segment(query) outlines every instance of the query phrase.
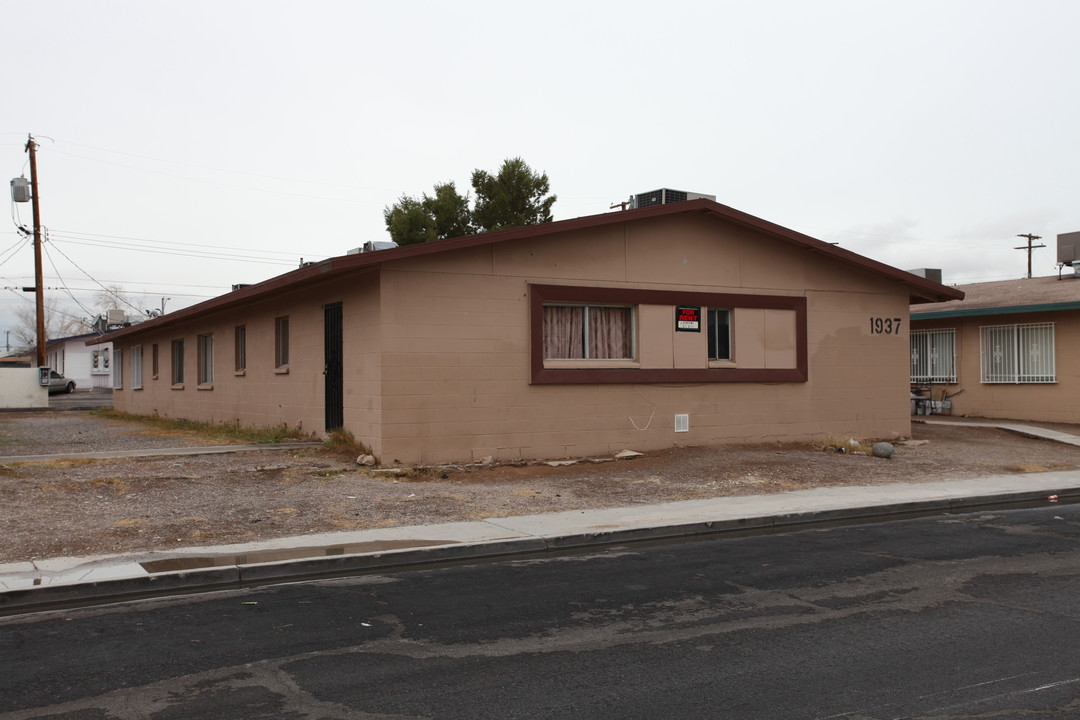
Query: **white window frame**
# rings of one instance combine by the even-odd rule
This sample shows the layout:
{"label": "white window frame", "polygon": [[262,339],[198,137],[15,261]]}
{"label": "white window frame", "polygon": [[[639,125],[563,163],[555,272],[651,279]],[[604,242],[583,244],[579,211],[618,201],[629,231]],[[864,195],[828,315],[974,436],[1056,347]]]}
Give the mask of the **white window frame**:
{"label": "white window frame", "polygon": [[1055,338],[1055,323],[1048,322],[986,326],[980,326],[980,382],[991,384],[1056,383]]}
{"label": "white window frame", "polygon": [[957,383],[956,328],[945,328],[943,329],[913,329],[910,333],[910,378],[912,383]]}
{"label": "white window frame", "polygon": [[136,390],[143,389],[143,354],[141,345],[136,345],[131,348],[130,356],[132,388]]}

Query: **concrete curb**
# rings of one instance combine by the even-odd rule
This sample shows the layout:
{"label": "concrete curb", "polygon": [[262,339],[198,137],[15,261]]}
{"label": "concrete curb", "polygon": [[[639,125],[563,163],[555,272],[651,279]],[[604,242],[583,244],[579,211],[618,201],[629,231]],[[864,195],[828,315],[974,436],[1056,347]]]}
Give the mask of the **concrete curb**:
{"label": "concrete curb", "polygon": [[761,515],[711,521],[695,521],[545,536],[529,535],[506,539],[466,542],[348,555],[325,556],[263,563],[230,565],[159,573],[143,576],[83,583],[50,585],[0,592],[0,614],[9,615],[167,595],[200,592],[428,566],[439,564],[588,549],[624,543],[708,536],[793,532],[822,525],[871,523],[972,511],[990,507],[1046,505],[1049,495],[1063,503],[1080,502],[1080,487],[1064,487],[1059,490],[1043,489],[899,502],[815,511]]}

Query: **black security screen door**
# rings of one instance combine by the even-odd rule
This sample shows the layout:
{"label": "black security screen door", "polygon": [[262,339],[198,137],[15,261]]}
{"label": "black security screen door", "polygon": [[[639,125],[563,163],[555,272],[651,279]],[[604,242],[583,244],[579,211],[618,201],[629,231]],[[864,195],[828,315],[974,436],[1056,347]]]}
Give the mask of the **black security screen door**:
{"label": "black security screen door", "polygon": [[335,303],[324,306],[324,345],[325,429],[328,432],[342,427],[344,423],[343,414],[343,340],[342,303]]}

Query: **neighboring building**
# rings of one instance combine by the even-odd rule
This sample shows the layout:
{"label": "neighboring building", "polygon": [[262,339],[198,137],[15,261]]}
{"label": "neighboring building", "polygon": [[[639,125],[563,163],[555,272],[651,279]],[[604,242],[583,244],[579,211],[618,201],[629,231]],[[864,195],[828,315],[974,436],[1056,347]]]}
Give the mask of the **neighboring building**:
{"label": "neighboring building", "polygon": [[930,387],[934,400],[950,395],[953,414],[1051,422],[1080,423],[1080,339],[1080,279],[1071,274],[1056,276],[962,285],[958,287],[967,297],[932,306],[911,307],[911,383]]}
{"label": "neighboring building", "polygon": [[90,333],[51,340],[46,343],[46,365],[57,372],[74,381],[78,390],[85,390],[111,387],[112,377],[111,369],[112,345],[109,341],[102,342],[100,333]]}
{"label": "neighboring building", "polygon": [[387,464],[608,455],[625,448],[649,450],[679,445],[813,440],[825,437],[890,438],[910,434],[907,363],[908,305],[960,298],[963,293],[705,199],[697,199],[385,250],[335,257],[105,336],[116,346],[114,408],[132,413],[266,426],[287,423],[318,435],[343,426]]}

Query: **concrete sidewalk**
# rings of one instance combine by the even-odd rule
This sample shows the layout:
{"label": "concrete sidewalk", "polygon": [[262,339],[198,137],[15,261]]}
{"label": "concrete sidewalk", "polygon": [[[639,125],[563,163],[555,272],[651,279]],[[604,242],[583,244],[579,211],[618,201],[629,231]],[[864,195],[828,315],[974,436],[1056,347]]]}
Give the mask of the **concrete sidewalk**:
{"label": "concrete sidewalk", "polygon": [[626,542],[736,533],[792,531],[832,523],[861,523],[1013,505],[1080,501],[1080,472],[1072,471],[993,476],[975,479],[859,487],[831,487],[769,495],[726,497],[642,506],[487,519],[478,521],[301,536],[262,542],[91,558],[65,558],[0,565],[0,613],[7,614],[165,594],[201,591],[398,569],[413,566],[589,548]]}

